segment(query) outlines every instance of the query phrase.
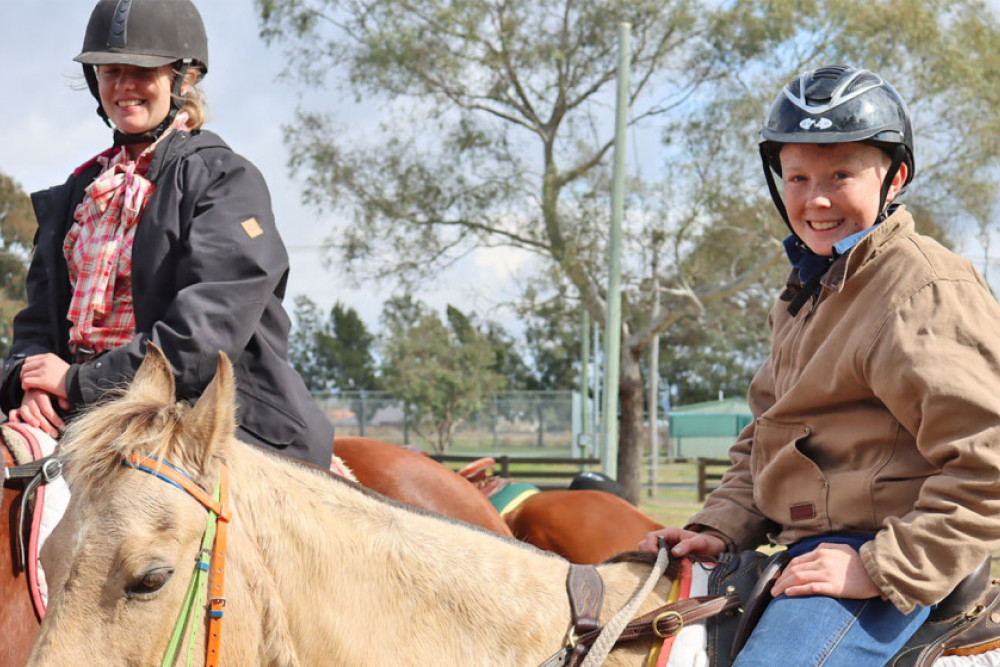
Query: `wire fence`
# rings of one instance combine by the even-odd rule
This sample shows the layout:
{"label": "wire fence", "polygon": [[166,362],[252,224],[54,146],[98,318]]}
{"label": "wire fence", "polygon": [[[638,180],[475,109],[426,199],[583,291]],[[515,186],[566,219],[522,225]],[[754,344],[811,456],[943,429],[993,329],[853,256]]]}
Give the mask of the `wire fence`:
{"label": "wire fence", "polygon": [[[486,401],[481,409],[462,421],[454,432],[449,450],[571,449],[573,435],[573,409],[572,391],[519,391],[501,392]],[[422,436],[421,429],[412,419],[413,410],[389,392],[373,391],[358,391],[316,395],[316,399],[334,424],[338,436],[364,436],[399,444],[412,444],[434,451],[435,443]],[[423,434],[432,438],[432,432]]]}

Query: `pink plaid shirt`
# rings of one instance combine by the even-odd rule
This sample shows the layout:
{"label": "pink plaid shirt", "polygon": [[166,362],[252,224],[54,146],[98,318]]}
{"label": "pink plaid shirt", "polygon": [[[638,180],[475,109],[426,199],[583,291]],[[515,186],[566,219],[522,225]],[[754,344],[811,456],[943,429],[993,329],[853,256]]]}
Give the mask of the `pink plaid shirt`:
{"label": "pink plaid shirt", "polygon": [[132,340],[135,330],[131,274],[133,241],[140,216],[156,186],[145,177],[156,145],[175,128],[186,128],[187,113],[180,113],[170,129],[135,160],[129,160],[125,146],[110,158],[102,154],[97,159],[106,169],[86,188],[84,198],[74,213],[75,222],[64,240],[63,249],[67,262],[73,293],[67,316],[71,324],[69,345],[73,353],[97,353],[123,345]]}

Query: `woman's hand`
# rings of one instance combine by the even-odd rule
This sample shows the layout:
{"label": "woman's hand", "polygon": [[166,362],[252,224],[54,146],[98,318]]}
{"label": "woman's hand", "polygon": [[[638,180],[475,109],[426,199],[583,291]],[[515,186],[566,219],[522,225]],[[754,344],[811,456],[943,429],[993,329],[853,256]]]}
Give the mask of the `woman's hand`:
{"label": "woman's hand", "polygon": [[880,596],[881,592],[870,577],[859,554],[849,546],[841,544],[821,543],[815,550],[791,560],[778,578],[772,590],[772,595],[777,596],[783,593],[789,597],[813,595],[823,595],[837,598],[862,599]]}
{"label": "woman's hand", "polygon": [[656,553],[658,549],[658,539],[663,537],[671,548],[671,553],[675,556],[679,557],[691,554],[706,556],[715,556],[726,550],[726,545],[723,540],[713,534],[695,532],[678,528],[671,527],[650,532],[638,545],[639,550]]}
{"label": "woman's hand", "polygon": [[24,390],[36,389],[44,391],[59,399],[59,406],[66,411],[70,407],[67,398],[66,379],[70,365],[55,354],[46,353],[26,357],[23,362],[20,374],[21,383]]}
{"label": "woman's hand", "polygon": [[8,414],[8,420],[12,423],[23,423],[41,429],[54,438],[58,438],[60,430],[66,425],[55,409],[52,402],[53,396],[44,391],[37,389],[30,389],[25,391],[25,395],[20,407],[12,410]]}

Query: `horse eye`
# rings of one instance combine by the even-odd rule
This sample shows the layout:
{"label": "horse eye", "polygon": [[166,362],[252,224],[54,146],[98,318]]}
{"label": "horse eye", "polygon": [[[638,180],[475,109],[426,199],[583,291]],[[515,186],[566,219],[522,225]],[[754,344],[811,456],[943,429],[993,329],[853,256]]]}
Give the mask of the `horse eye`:
{"label": "horse eye", "polygon": [[146,595],[154,593],[163,587],[169,580],[175,571],[171,568],[165,567],[161,567],[148,571],[134,583],[127,588],[127,592],[131,595]]}

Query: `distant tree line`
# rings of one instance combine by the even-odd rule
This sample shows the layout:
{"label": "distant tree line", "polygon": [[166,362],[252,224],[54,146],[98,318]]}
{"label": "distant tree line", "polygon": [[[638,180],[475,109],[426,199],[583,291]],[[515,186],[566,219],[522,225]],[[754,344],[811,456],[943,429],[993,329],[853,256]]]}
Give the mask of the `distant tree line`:
{"label": "distant tree line", "polygon": [[18,183],[0,171],[0,359],[7,354],[11,341],[11,324],[13,317],[25,304],[25,282],[27,271],[27,264],[33,236],[36,225],[29,198]]}
{"label": "distant tree line", "polygon": [[[302,375],[311,391],[317,394],[380,390],[389,391],[407,407],[410,425],[421,437],[445,451],[457,426],[480,409],[495,393],[505,390],[576,390],[580,386],[582,330],[579,311],[571,308],[572,302],[557,300],[531,304],[520,313],[524,331],[516,337],[500,323],[447,305],[443,318],[422,302],[407,295],[386,300],[379,320],[380,332],[372,332],[354,309],[337,301],[326,315],[309,297],[297,296],[294,305],[294,328],[290,343],[290,362]],[[766,329],[761,325],[766,309],[762,300],[749,299],[742,317],[718,317],[690,318],[673,327],[660,343],[672,353],[663,355],[660,372],[665,384],[672,385],[678,404],[714,399],[720,391],[730,396],[744,394],[753,372],[766,354]]]}

